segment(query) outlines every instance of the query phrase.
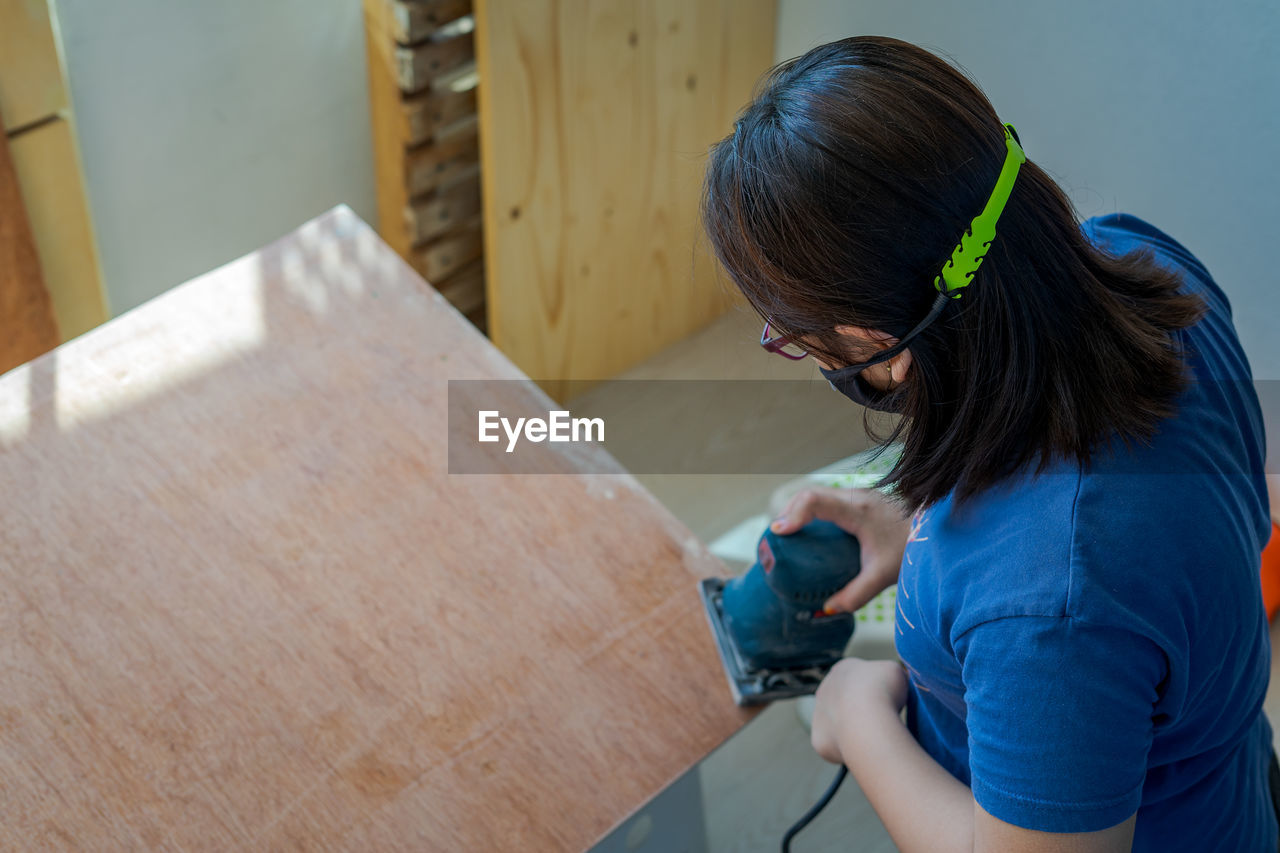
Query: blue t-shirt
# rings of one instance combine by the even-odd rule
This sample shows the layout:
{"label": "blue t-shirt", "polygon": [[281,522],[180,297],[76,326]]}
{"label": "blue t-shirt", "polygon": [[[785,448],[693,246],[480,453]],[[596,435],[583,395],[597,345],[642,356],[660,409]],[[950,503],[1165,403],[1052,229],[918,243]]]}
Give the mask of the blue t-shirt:
{"label": "blue t-shirt", "polygon": [[1202,294],[1209,309],[1198,323],[1179,334],[1194,380],[1149,446],[1112,447],[1085,467],[1063,461],[1038,476],[1018,474],[960,506],[949,497],[914,516],[897,589],[896,643],[909,675],[908,726],[926,751],[967,786],[985,811],[1013,825],[1049,832],[1083,832],[1111,827],[1137,812],[1134,851],[1276,851],[1278,830],[1266,782],[1273,733],[1261,709],[1269,678],[1270,646],[1260,587],[1260,555],[1270,531],[1263,472],[1264,442],[1261,414],[1225,296],[1199,262],[1176,241],[1136,217],[1120,214],[1091,219],[1081,226],[1092,241],[1116,255],[1148,246],[1161,262],[1183,271],[1187,288]]}

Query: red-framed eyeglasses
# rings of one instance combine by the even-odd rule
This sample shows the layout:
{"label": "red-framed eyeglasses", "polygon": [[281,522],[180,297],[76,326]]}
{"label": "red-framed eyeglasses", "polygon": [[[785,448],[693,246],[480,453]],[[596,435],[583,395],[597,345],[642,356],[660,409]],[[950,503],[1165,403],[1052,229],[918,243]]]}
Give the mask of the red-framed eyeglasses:
{"label": "red-framed eyeglasses", "polygon": [[801,360],[808,356],[808,352],[785,335],[769,338],[770,323],[766,320],[759,344],[768,352],[780,355],[791,360]]}

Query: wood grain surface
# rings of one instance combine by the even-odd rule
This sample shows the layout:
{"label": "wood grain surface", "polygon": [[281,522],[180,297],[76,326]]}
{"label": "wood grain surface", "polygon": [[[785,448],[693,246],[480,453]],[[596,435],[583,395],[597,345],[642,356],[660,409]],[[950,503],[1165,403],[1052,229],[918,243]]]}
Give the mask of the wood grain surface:
{"label": "wood grain surface", "polygon": [[718,278],[696,218],[707,147],[730,132],[734,116],[748,101],[754,82],[772,64],[776,0],[610,0],[524,0],[518,3],[476,1],[476,32],[490,334],[497,346],[555,397],[566,392],[566,381],[610,378],[707,324],[729,306],[728,286]]}
{"label": "wood grain surface", "polygon": [[749,716],[732,705],[695,592],[695,578],[722,571],[719,563],[632,478],[595,450],[578,458],[601,474],[462,476],[446,474],[446,380],[520,377],[519,372],[348,211],[340,207],[265,249],[188,283],[0,378],[0,610],[3,695],[0,706],[0,848],[126,850],[575,850],[585,848],[742,725]]}

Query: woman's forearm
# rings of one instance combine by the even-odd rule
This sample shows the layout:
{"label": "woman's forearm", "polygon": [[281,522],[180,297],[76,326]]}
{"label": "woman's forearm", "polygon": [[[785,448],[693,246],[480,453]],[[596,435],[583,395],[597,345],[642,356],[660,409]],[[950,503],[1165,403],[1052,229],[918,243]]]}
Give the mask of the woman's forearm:
{"label": "woman's forearm", "polygon": [[919,746],[899,717],[888,706],[879,705],[869,708],[861,708],[846,717],[850,722],[840,734],[840,748],[846,764],[902,853],[972,853],[974,831],[974,804],[971,790],[953,777]]}

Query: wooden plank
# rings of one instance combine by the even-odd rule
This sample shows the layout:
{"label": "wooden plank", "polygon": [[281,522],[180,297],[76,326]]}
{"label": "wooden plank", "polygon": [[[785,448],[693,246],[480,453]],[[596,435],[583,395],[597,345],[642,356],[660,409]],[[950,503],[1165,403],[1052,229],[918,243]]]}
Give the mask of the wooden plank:
{"label": "wooden plank", "polygon": [[469,131],[464,127],[462,132],[445,139],[439,139],[408,151],[403,155],[404,165],[404,180],[409,196],[416,197],[444,184],[455,181],[476,168],[479,161],[479,149],[474,122]]}
{"label": "wooden plank", "polygon": [[0,374],[50,350],[60,343],[49,296],[44,285],[39,258],[5,135],[0,132]]}
{"label": "wooden plank", "polygon": [[433,283],[446,278],[464,266],[482,256],[483,244],[480,219],[478,217],[458,230],[416,249],[414,253],[414,267],[428,281]]}
{"label": "wooden plank", "polygon": [[69,340],[105,322],[109,316],[84,184],[71,122],[60,118],[16,135],[10,141],[12,154],[39,255],[46,288],[50,296],[62,340]]}
{"label": "wooden plank", "polygon": [[403,92],[412,93],[420,91],[431,86],[434,79],[473,60],[475,56],[473,34],[468,32],[438,41],[430,41],[414,46],[396,46],[395,51],[397,60],[398,82]]}
{"label": "wooden plank", "polygon": [[416,43],[428,39],[438,28],[472,12],[471,0],[394,0],[393,13],[394,27],[392,35],[397,42],[404,45]]}
{"label": "wooden plank", "polygon": [[389,35],[394,29],[390,4],[385,0],[363,0],[375,183],[377,199],[377,227],[379,235],[402,257],[409,258],[412,244],[404,213],[409,199],[405,178],[405,147],[408,130],[398,82],[398,62],[395,43]]}
{"label": "wooden plank", "polygon": [[729,300],[699,233],[697,210],[707,147],[730,132],[734,115],[748,100],[755,81],[772,64],[775,0],[671,0],[594,3],[584,0],[524,0],[516,4],[477,0],[476,27],[490,331],[496,344],[554,396],[565,380],[593,380],[613,376],[707,323],[725,309]]}
{"label": "wooden plank", "polygon": [[0,0],[0,113],[5,131],[27,126],[56,114],[68,108],[68,97],[61,70],[48,4],[37,0]]}
{"label": "wooden plank", "polygon": [[[471,30],[460,19],[433,35],[433,40],[414,48],[399,48],[395,43],[397,4],[388,0],[364,0],[379,234],[404,258],[412,258],[411,245],[431,235],[417,233],[409,201],[479,169],[475,113],[475,80]],[[409,78],[408,85],[422,88],[415,96],[401,93],[401,62],[409,76],[424,75],[425,84]],[[439,17],[443,20],[451,15],[449,4],[428,4]]]}
{"label": "wooden plank", "polygon": [[443,234],[476,217],[480,212],[480,180],[478,170],[470,177],[440,188],[437,192],[411,203],[407,211],[410,232],[415,242],[423,242]]}
{"label": "wooden plank", "polygon": [[434,285],[441,295],[462,314],[469,317],[482,310],[484,303],[484,276],[483,259],[477,259],[444,280]]}
{"label": "wooden plank", "polygon": [[457,90],[450,88],[428,90],[418,95],[406,97],[403,102],[404,124],[403,136],[407,145],[418,145],[436,136],[440,131],[449,129],[463,120],[476,114],[476,87],[473,83],[467,87]]}
{"label": "wooden plank", "polygon": [[[11,849],[574,851],[584,849],[751,718],[730,700],[695,590],[695,578],[723,571],[718,561],[603,451],[582,445],[558,476],[448,474],[450,379],[520,379],[520,373],[347,210],[337,210],[263,250],[179,287],[0,379],[0,517],[0,630],[5,635],[0,846]],[[524,383],[506,382],[512,403],[553,405]],[[57,371],[57,393],[31,394],[31,378]],[[27,423],[23,438],[4,426]]]}

